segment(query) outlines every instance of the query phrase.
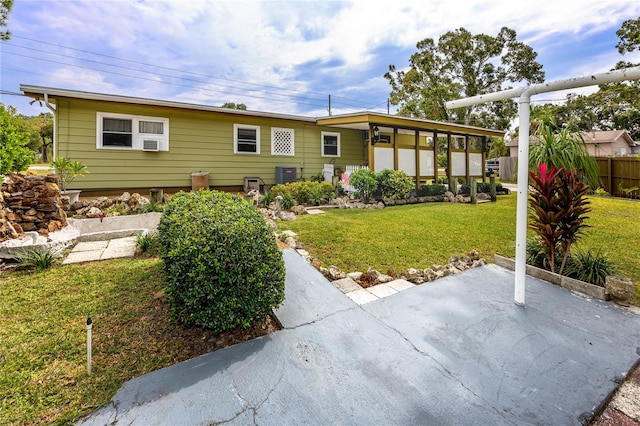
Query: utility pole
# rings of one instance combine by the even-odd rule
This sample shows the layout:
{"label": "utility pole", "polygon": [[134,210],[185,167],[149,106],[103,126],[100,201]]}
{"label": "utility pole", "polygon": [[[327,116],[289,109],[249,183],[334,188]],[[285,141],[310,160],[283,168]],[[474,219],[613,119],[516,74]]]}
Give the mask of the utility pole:
{"label": "utility pole", "polygon": [[331,116],[331,96],[329,93],[328,98],[328,115]]}

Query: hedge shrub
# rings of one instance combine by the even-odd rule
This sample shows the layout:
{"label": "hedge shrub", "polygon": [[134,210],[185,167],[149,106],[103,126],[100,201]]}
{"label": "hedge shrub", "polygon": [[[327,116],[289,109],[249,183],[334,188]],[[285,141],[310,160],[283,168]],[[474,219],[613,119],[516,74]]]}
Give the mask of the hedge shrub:
{"label": "hedge shrub", "polygon": [[324,204],[335,198],[335,188],[330,182],[305,181],[282,184],[274,185],[270,191],[274,198],[279,195],[286,199],[288,198],[294,200],[294,204],[306,204],[317,205]]}
{"label": "hedge shrub", "polygon": [[407,175],[403,170],[395,170],[385,169],[376,174],[376,178],[378,183],[378,187],[383,197],[387,197],[395,199],[402,199],[407,198],[414,186],[414,182],[412,178]]}
{"label": "hedge shrub", "polygon": [[273,234],[260,212],[248,202],[237,196],[215,191],[202,190],[193,192],[179,192],[172,197],[162,214],[158,227],[159,249],[166,275],[165,290],[171,305],[173,318],[184,324],[203,327],[219,332],[232,330],[239,326],[247,327],[256,322],[262,322],[284,299],[284,263]]}
{"label": "hedge shrub", "polygon": [[444,195],[446,191],[446,186],[442,184],[424,184],[420,186],[419,196],[437,196]]}
{"label": "hedge shrub", "polygon": [[367,201],[368,201],[378,188],[378,181],[375,172],[369,169],[360,169],[353,172],[350,176],[350,185],[353,186],[357,193],[361,196]]}
{"label": "hedge shrub", "polygon": [[[477,193],[490,193],[490,182],[477,182]],[[465,183],[461,186],[460,190],[461,194],[466,195],[470,194],[471,190],[470,185]],[[496,191],[502,191],[503,187],[501,183],[496,183]]]}

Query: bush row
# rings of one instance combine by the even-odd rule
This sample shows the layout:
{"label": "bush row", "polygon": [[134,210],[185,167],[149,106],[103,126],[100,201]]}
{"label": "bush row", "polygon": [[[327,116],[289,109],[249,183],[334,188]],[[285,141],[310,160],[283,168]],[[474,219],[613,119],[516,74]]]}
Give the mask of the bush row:
{"label": "bush row", "polygon": [[[490,182],[477,182],[477,193],[490,193]],[[463,183],[460,188],[460,193],[464,195],[469,195],[471,191],[470,185],[466,183]],[[496,191],[500,192],[504,189],[501,183],[495,183]]]}
{"label": "bush row", "polygon": [[278,184],[272,187],[268,194],[267,201],[271,202],[277,196],[283,196],[283,206],[285,209],[290,208],[294,205],[299,204],[305,204],[318,205],[326,203],[335,198],[335,187],[328,182],[302,181],[292,183]]}
{"label": "bush row", "polygon": [[367,200],[376,195],[396,199],[400,199],[407,198],[414,187],[414,181],[404,171],[385,169],[377,173],[368,169],[360,169],[352,173],[350,177],[350,185],[353,186],[358,194]]}

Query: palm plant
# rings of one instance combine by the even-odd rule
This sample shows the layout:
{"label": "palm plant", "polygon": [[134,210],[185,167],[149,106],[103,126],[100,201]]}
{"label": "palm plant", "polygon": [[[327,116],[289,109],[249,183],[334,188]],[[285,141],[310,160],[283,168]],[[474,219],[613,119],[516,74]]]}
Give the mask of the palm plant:
{"label": "palm plant", "polygon": [[542,121],[538,125],[534,135],[538,143],[530,147],[529,158],[529,170],[535,171],[539,165],[544,163],[568,170],[575,169],[581,180],[593,188],[597,188],[601,186],[599,169],[596,161],[589,154],[581,133],[568,126],[557,132],[551,122]]}
{"label": "palm plant", "polygon": [[82,176],[88,173],[87,167],[78,161],[73,161],[68,158],[60,157],[50,162],[56,174],[59,176],[59,186],[61,191],[65,192],[69,183],[73,181],[77,177]]}

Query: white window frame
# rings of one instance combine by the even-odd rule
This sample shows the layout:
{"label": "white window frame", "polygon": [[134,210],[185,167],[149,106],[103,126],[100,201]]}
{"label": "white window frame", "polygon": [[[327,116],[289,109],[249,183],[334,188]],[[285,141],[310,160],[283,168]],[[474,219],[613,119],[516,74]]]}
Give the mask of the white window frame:
{"label": "white window frame", "polygon": [[[159,151],[169,151],[169,119],[164,117],[158,117],[102,112],[97,112],[96,135],[96,148],[100,150],[120,150],[143,151],[144,140],[152,138],[159,141]],[[132,147],[120,146],[103,146],[103,118],[126,119],[132,121]],[[150,121],[163,123],[163,134],[148,134],[139,132],[139,125],[140,121]]]}
{"label": "white window frame", "polygon": [[[234,154],[249,155],[260,155],[260,126],[253,125],[239,124],[234,124]],[[254,152],[238,151],[238,129],[250,129],[256,131],[256,151]]]}
{"label": "white window frame", "polygon": [[[341,134],[338,132],[321,132],[321,156],[324,157],[340,157],[341,151]],[[335,136],[337,140],[337,154],[333,155],[334,154],[326,154],[325,151],[325,136]]]}
{"label": "white window frame", "polygon": [[[271,155],[276,156],[295,156],[295,130],[290,128],[286,128],[272,127],[271,130]],[[288,153],[276,152],[275,147],[274,141],[276,132],[290,133],[291,143],[290,151]]]}

